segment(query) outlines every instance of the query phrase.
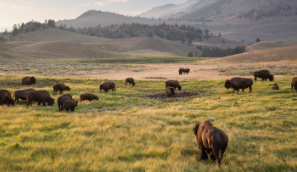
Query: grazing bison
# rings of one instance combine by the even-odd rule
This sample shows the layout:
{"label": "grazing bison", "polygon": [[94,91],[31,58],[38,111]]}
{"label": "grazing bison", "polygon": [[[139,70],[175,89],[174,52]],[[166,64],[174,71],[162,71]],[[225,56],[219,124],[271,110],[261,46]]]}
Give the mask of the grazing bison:
{"label": "grazing bison", "polygon": [[214,127],[208,120],[204,120],[194,126],[193,129],[198,144],[198,148],[199,148],[201,152],[200,155],[200,159],[202,160],[206,160],[208,159],[208,155],[206,153],[210,154],[211,159],[212,159],[214,163],[216,159],[217,160],[219,168],[220,168],[224,153],[227,147],[228,143],[228,136],[222,131]]}
{"label": "grazing bison", "polygon": [[126,78],[126,80],[125,84],[127,85],[127,83],[132,84],[132,86],[135,86],[135,83],[133,78]]}
{"label": "grazing bison", "polygon": [[14,106],[15,102],[13,98],[12,100],[11,93],[7,90],[0,90],[0,105],[6,105],[10,106],[10,105]]}
{"label": "grazing bison", "polygon": [[32,107],[32,101],[38,102],[38,105],[43,104],[43,106],[46,106],[46,103],[48,103],[48,106],[52,106],[54,103],[54,99],[51,97],[49,92],[44,90],[40,90],[36,91],[33,91],[26,94],[27,100],[27,108],[30,104]]}
{"label": "grazing bison", "polygon": [[27,77],[29,76],[25,77],[24,77],[20,83],[20,85],[31,85],[36,83],[36,81],[35,77],[31,76],[33,77]]}
{"label": "grazing bison", "polygon": [[20,99],[25,101],[26,100],[27,100],[26,94],[30,92],[35,91],[34,89],[24,89],[26,90],[21,90],[15,91],[14,95],[15,101],[16,102],[20,101],[18,100]]}
{"label": "grazing bison", "polygon": [[182,87],[180,86],[178,81],[176,80],[170,80],[165,82],[166,86],[164,87],[173,87],[174,89],[178,88],[178,90],[181,90]]}
{"label": "grazing bison", "polygon": [[64,84],[62,83],[58,83],[54,85],[53,88],[53,94],[54,94],[58,91],[60,91],[61,94],[64,90],[70,91],[70,88]]}
{"label": "grazing bison", "polygon": [[65,109],[68,113],[69,109],[72,111],[74,111],[76,106],[78,105],[78,101],[77,101],[73,99],[69,100],[66,100],[63,104],[63,109]]}
{"label": "grazing bison", "polygon": [[189,68],[185,68],[184,70],[184,68],[180,68],[179,71],[179,75],[186,74],[187,74],[191,71],[190,70]]}
{"label": "grazing bison", "polygon": [[262,78],[262,81],[269,79],[271,81],[275,80],[274,79],[274,76],[270,74],[271,73],[267,70],[262,70],[254,72],[254,78],[255,76],[254,80],[256,81],[258,76],[258,78]]}
{"label": "grazing bison", "polygon": [[170,87],[166,87],[165,92],[164,90],[164,95],[168,97],[172,96],[176,93],[175,92],[174,88]]}
{"label": "grazing bison", "polygon": [[243,93],[245,91],[243,90],[249,87],[251,93],[252,91],[252,87],[253,83],[252,79],[251,79],[236,77],[237,78],[233,78],[230,80],[226,80],[225,85],[226,88],[228,89],[232,87],[233,89],[233,93],[235,89],[237,91],[239,92],[239,89],[242,89]]}
{"label": "grazing bison", "polygon": [[104,90],[106,94],[108,91],[108,90],[112,89],[112,91],[115,91],[115,83],[113,82],[106,81],[101,84],[99,89],[101,90],[99,91]]}
{"label": "grazing bison", "polygon": [[278,84],[275,83],[272,87],[271,90],[279,90],[279,88]]}
{"label": "grazing bison", "polygon": [[72,100],[72,95],[70,94],[65,94],[61,96],[57,99],[58,108],[60,112],[61,111],[63,110],[63,106],[64,102],[68,100]]}
{"label": "grazing bison", "polygon": [[297,93],[297,77],[294,77],[291,82],[291,88],[293,92],[293,87]]}
{"label": "grazing bison", "polygon": [[99,97],[95,95],[90,93],[84,93],[86,94],[81,94],[80,97],[80,101],[89,100],[89,101],[96,100],[100,100],[97,98]]}

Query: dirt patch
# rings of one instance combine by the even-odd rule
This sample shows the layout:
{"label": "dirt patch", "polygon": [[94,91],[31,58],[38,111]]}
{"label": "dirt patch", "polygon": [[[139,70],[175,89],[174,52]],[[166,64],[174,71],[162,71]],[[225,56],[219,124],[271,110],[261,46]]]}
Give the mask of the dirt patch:
{"label": "dirt patch", "polygon": [[169,99],[180,98],[195,97],[202,97],[204,96],[200,93],[184,92],[180,92],[178,93],[174,93],[176,94],[170,97],[168,97],[163,94],[158,94],[146,96],[149,98],[158,99]]}

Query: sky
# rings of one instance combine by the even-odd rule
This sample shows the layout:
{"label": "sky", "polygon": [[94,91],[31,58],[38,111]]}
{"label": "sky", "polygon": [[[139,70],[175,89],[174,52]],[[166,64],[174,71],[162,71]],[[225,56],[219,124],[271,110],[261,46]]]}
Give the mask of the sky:
{"label": "sky", "polygon": [[152,8],[156,6],[159,6],[171,3],[178,4],[185,2],[187,0],[0,0],[0,31],[8,30],[12,30],[12,25],[24,22],[25,23],[32,20],[36,21],[43,22],[47,19],[54,19],[55,21],[67,19],[74,19],[83,13],[89,10],[98,10],[114,12],[126,15],[128,14],[132,16],[135,16]]}

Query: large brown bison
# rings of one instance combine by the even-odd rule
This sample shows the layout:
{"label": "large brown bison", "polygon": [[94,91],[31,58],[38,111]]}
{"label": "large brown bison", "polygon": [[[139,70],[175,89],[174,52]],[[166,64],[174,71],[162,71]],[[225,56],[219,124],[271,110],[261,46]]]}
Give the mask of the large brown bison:
{"label": "large brown bison", "polygon": [[262,81],[269,79],[271,81],[275,80],[274,79],[274,76],[270,74],[271,73],[267,70],[262,70],[254,72],[254,80],[256,81],[258,76],[258,78],[262,78]]}
{"label": "large brown bison", "polygon": [[10,105],[14,106],[15,102],[13,98],[12,100],[11,93],[7,90],[0,90],[0,105],[6,105],[10,106]]}
{"label": "large brown bison", "polygon": [[26,100],[27,100],[26,94],[30,92],[35,91],[34,89],[24,89],[26,90],[21,90],[15,91],[14,95],[15,101],[16,102],[20,101],[18,100],[20,99],[25,101]]}
{"label": "large brown bison", "polygon": [[110,90],[115,91],[115,83],[113,82],[106,81],[102,83],[99,88],[101,92],[101,90],[104,90],[106,94],[108,91],[108,90],[112,89]]}
{"label": "large brown bison", "polygon": [[133,78],[126,78],[126,80],[125,84],[127,85],[127,83],[132,84],[132,86],[135,86],[135,83]]}
{"label": "large brown bison", "polygon": [[184,68],[180,68],[179,71],[179,75],[186,74],[187,74],[191,71],[190,70],[189,68],[185,68],[184,70]]}
{"label": "large brown bison", "polygon": [[291,82],[291,88],[292,92],[294,88],[297,93],[297,77],[294,77]]}
{"label": "large brown bison", "polygon": [[53,88],[53,94],[54,94],[58,91],[60,91],[61,94],[64,90],[70,91],[70,90],[69,86],[64,85],[66,84],[60,83],[58,83],[54,85]]}
{"label": "large brown bison", "polygon": [[97,98],[99,97],[95,95],[90,93],[84,93],[86,94],[81,94],[80,97],[80,101],[88,100],[89,101],[96,100],[100,100]]}
{"label": "large brown bison", "polygon": [[279,90],[279,88],[278,84],[275,83],[272,87],[271,90]]}
{"label": "large brown bison", "polygon": [[32,101],[38,102],[38,105],[43,104],[43,106],[46,106],[46,103],[48,103],[48,106],[52,106],[54,103],[54,99],[51,97],[49,92],[45,90],[40,90],[36,91],[33,91],[26,94],[27,100],[27,108],[30,104],[32,107]]}
{"label": "large brown bison", "polygon": [[172,96],[176,93],[175,92],[174,88],[170,87],[166,87],[165,92],[164,90],[164,95],[168,97]]}
{"label": "large brown bison", "polygon": [[36,81],[35,77],[31,76],[33,77],[27,77],[29,76],[25,77],[24,77],[20,83],[20,85],[31,85],[36,83]]}
{"label": "large brown bison", "polygon": [[78,105],[78,101],[77,101],[73,99],[69,100],[66,100],[63,104],[63,109],[65,109],[68,113],[69,109],[73,112],[74,111],[76,106]]}
{"label": "large brown bison", "polygon": [[177,80],[170,80],[165,82],[166,86],[164,87],[173,87],[174,89],[178,88],[178,90],[182,90],[180,89],[182,88]]}
{"label": "large brown bison", "polygon": [[208,159],[208,155],[206,153],[210,154],[211,159],[212,159],[214,163],[216,159],[217,160],[219,168],[220,168],[224,153],[227,147],[228,143],[228,136],[222,131],[216,128],[211,124],[209,120],[204,120],[194,126],[193,129],[198,144],[198,148],[199,148],[201,152],[200,155],[200,159],[202,160],[206,160]]}
{"label": "large brown bison", "polygon": [[244,93],[244,89],[249,88],[251,93],[252,91],[252,87],[253,83],[252,79],[251,79],[236,77],[237,78],[233,78],[230,80],[226,80],[225,85],[226,89],[233,88],[233,93],[235,89],[237,91],[239,92],[239,88],[240,90],[241,88]]}
{"label": "large brown bison", "polygon": [[72,95],[70,94],[65,94],[61,96],[57,99],[58,108],[60,112],[61,111],[63,110],[63,106],[64,102],[68,100],[72,100]]}

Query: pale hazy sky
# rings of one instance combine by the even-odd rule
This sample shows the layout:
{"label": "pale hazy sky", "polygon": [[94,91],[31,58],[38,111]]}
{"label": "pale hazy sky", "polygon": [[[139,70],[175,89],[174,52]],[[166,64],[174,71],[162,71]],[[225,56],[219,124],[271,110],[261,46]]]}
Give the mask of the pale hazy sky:
{"label": "pale hazy sky", "polygon": [[4,31],[5,28],[12,30],[13,23],[14,24],[31,21],[32,20],[37,21],[44,22],[45,19],[53,19],[57,21],[60,19],[73,19],[77,17],[84,12],[92,9],[96,10],[109,11],[127,15],[128,14],[134,16],[146,11],[156,6],[164,5],[169,3],[173,3],[178,4],[185,2],[187,0],[0,0],[0,31]]}

